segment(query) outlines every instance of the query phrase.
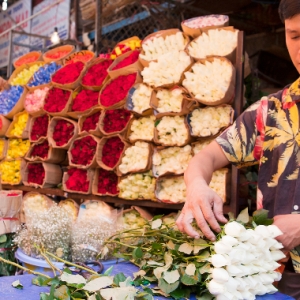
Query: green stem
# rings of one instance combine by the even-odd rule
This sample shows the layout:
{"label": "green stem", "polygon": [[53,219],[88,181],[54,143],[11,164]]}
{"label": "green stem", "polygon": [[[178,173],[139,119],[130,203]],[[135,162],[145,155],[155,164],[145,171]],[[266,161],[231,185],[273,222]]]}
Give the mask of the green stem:
{"label": "green stem", "polygon": [[53,272],[55,278],[56,274],[57,276],[56,271],[58,271],[61,276],[62,272],[62,271],[54,265],[46,255],[42,252],[39,253],[44,257],[44,258],[50,266]]}
{"label": "green stem", "polygon": [[0,256],[0,261],[4,262],[4,263],[12,265],[29,273],[33,273],[31,274],[42,276],[46,278],[51,279],[51,277],[46,275],[39,272],[36,272],[22,266],[18,264],[11,261],[5,259]]}
{"label": "green stem", "polygon": [[61,262],[62,262],[67,265],[69,265],[75,267],[79,269],[81,269],[95,275],[99,275],[98,273],[90,269],[88,269],[86,268],[75,264],[62,259],[47,251],[45,253],[50,256]]}

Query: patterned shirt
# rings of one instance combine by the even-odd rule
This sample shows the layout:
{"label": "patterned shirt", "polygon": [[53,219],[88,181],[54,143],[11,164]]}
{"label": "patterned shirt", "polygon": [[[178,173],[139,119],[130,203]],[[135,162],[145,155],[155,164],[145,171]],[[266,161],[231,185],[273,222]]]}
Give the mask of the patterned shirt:
{"label": "patterned shirt", "polygon": [[216,140],[221,147],[226,156],[229,161],[238,167],[242,167],[259,163],[259,171],[257,195],[257,208],[264,208],[269,210],[269,217],[276,215],[295,213],[300,213],[300,180],[299,175],[300,153],[299,149],[300,141],[299,114],[300,102],[300,78],[290,86],[277,93],[263,98],[248,108],[242,115],[238,117],[234,124],[222,133]]}

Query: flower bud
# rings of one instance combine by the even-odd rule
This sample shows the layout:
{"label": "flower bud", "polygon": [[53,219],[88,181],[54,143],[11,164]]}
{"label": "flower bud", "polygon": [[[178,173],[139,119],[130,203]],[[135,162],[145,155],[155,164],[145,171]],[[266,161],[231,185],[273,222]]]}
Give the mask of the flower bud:
{"label": "flower bud", "polygon": [[224,235],[221,240],[224,243],[228,245],[233,246],[237,245],[239,243],[237,239],[233,237],[228,235]]}
{"label": "flower bud", "polygon": [[278,261],[286,257],[286,256],[282,251],[278,250],[275,250],[271,251],[271,254],[272,258],[274,261]]}
{"label": "flower bud", "polygon": [[225,283],[225,287],[227,291],[232,292],[237,290],[239,284],[237,280],[235,278],[231,277],[229,277],[228,282]]}
{"label": "flower bud", "polygon": [[229,279],[229,275],[227,271],[223,268],[214,268],[212,274],[212,276],[213,280],[214,280],[219,283],[226,283]]}
{"label": "flower bud", "polygon": [[211,262],[214,267],[219,268],[225,266],[229,264],[229,260],[228,256],[227,256],[220,254],[213,254],[211,258]]}
{"label": "flower bud", "polygon": [[225,292],[225,288],[224,285],[219,283],[214,280],[212,280],[208,283],[208,287],[207,285],[209,292],[213,295],[217,295],[221,294]]}
{"label": "flower bud", "polygon": [[227,236],[228,235],[234,237],[240,237],[246,230],[244,226],[239,223],[235,221],[234,221],[226,224],[224,228],[225,228],[225,232]]}
{"label": "flower bud", "polygon": [[226,268],[227,271],[230,276],[239,276],[242,272],[238,266],[234,265],[228,265]]}
{"label": "flower bud", "polygon": [[283,234],[281,230],[275,225],[270,225],[268,226],[267,227],[267,228],[269,232],[270,237],[273,238],[279,237],[278,236]]}
{"label": "flower bud", "polygon": [[267,286],[266,284],[267,293],[269,294],[273,294],[277,292],[278,291],[277,288],[272,285],[273,284],[268,284]]}
{"label": "flower bud", "polygon": [[232,249],[232,246],[222,241],[217,241],[219,242],[216,242],[214,246],[215,246],[215,252],[218,254],[225,254],[229,253]]}
{"label": "flower bud", "polygon": [[261,225],[260,225],[255,228],[255,232],[260,235],[260,236],[264,238],[268,238],[270,234],[269,230],[268,230],[267,226]]}

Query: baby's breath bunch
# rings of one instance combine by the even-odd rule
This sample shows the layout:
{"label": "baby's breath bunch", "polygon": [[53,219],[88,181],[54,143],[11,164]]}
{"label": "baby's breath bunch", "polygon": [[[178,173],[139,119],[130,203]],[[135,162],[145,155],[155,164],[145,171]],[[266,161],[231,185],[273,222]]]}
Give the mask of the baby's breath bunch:
{"label": "baby's breath bunch", "polygon": [[70,256],[71,232],[72,224],[72,216],[62,207],[55,205],[46,210],[48,211],[40,212],[28,211],[26,215],[26,226],[21,227],[18,231],[14,240],[15,243],[22,249],[25,254],[39,258],[40,256],[35,246],[46,249],[47,251],[56,255],[64,259],[68,259]]}

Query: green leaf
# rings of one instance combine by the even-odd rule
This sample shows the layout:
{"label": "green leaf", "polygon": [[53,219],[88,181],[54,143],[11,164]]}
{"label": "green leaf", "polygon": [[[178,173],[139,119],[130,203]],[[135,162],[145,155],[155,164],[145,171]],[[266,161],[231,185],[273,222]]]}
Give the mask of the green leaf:
{"label": "green leaf", "polygon": [[137,248],[135,248],[132,253],[133,258],[136,259],[141,259],[143,256],[143,252],[141,248],[139,247]]}
{"label": "green leaf", "polygon": [[161,121],[162,120],[157,120],[155,123],[155,127],[157,127]]}
{"label": "green leaf", "polygon": [[53,278],[49,279],[43,276],[39,275],[35,277],[32,280],[32,284],[39,286],[47,286],[49,282],[49,281]]}
{"label": "green leaf", "polygon": [[144,288],[143,290],[149,294],[153,295],[153,293],[152,289],[148,288]]}
{"label": "green leaf", "polygon": [[154,299],[152,295],[153,294],[150,294],[146,292],[142,292],[138,294],[135,296],[135,299],[146,300],[152,300]]}
{"label": "green leaf", "polygon": [[162,278],[161,277],[158,281],[158,286],[164,293],[169,294],[174,291],[178,288],[180,282],[178,281],[174,282],[176,283],[169,284]]}
{"label": "green leaf", "polygon": [[200,298],[196,297],[196,299],[207,300],[212,300],[213,298],[213,297],[210,293],[206,292],[208,293],[205,293],[200,296],[198,297]]}
{"label": "green leaf", "polygon": [[112,272],[113,268],[113,266],[112,266],[106,270],[103,274],[105,276],[110,276]]}
{"label": "green leaf", "polygon": [[253,221],[258,225],[271,225],[273,223],[273,219],[268,219],[268,210],[262,209],[258,210],[253,213]]}
{"label": "green leaf", "polygon": [[0,235],[0,244],[5,243],[7,241],[7,237],[6,234],[2,234],[4,235]]}
{"label": "green leaf", "polygon": [[248,207],[246,208],[245,209],[241,211],[236,220],[237,221],[239,221],[245,224],[247,224],[249,222],[249,218]]}
{"label": "green leaf", "polygon": [[41,293],[40,296],[40,300],[51,300],[48,294],[44,293]]}
{"label": "green leaf", "polygon": [[177,289],[169,294],[171,295],[170,296],[174,297],[173,298],[177,300],[182,299],[189,299],[190,297],[190,292],[189,288],[188,288],[180,287],[182,288]]}
{"label": "green leaf", "polygon": [[191,286],[197,284],[198,280],[197,280],[193,277],[186,274],[183,274],[182,278],[181,276],[181,282],[185,285]]}
{"label": "green leaf", "polygon": [[78,291],[73,291],[75,292],[71,293],[71,297],[74,298],[85,299],[86,295],[85,296],[84,292]]}
{"label": "green leaf", "polygon": [[13,282],[12,285],[14,288],[19,289],[23,289],[23,286],[19,280],[17,280]]}
{"label": "green leaf", "polygon": [[72,271],[68,268],[64,268],[63,271],[65,273],[72,274]]}
{"label": "green leaf", "polygon": [[122,273],[119,273],[115,275],[113,281],[117,286],[121,286],[119,284],[120,282],[124,282],[126,280],[126,276]]}
{"label": "green leaf", "polygon": [[71,300],[70,297],[70,293],[69,288],[65,285],[63,285],[61,286],[54,291],[54,297],[60,300]]}
{"label": "green leaf", "polygon": [[152,221],[154,221],[158,219],[160,219],[165,215],[161,214],[163,215],[155,215],[152,219]]}
{"label": "green leaf", "polygon": [[163,247],[162,246],[160,243],[154,243],[153,242],[152,247],[153,250],[157,250],[161,251]]}

